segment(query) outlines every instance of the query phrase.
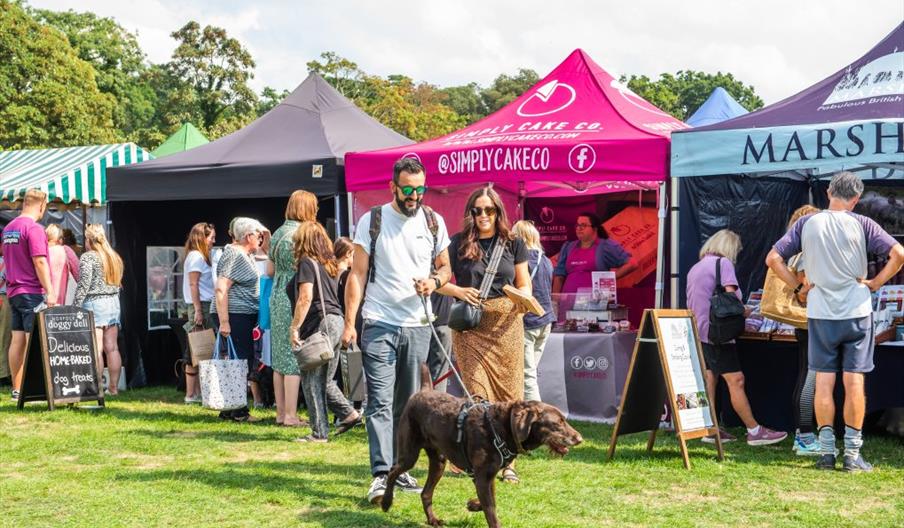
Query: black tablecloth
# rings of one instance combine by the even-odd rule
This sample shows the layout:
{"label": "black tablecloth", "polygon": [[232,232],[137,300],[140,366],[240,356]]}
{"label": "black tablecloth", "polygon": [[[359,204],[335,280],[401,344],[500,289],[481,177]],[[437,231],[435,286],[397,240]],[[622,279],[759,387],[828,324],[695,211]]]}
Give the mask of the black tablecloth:
{"label": "black tablecloth", "polygon": [[[740,340],[738,346],[741,365],[746,381],[746,390],[755,419],[760,423],[774,429],[793,432],[794,427],[792,397],[797,375],[798,352],[796,343],[752,341]],[[904,347],[887,346],[879,345],[875,353],[875,370],[866,376],[867,414],[891,407],[904,407]],[[717,407],[721,423],[733,427],[743,425],[731,407],[727,388],[723,379],[717,392]],[[843,395],[842,379],[838,375],[835,395],[839,426],[844,422],[841,418]]]}

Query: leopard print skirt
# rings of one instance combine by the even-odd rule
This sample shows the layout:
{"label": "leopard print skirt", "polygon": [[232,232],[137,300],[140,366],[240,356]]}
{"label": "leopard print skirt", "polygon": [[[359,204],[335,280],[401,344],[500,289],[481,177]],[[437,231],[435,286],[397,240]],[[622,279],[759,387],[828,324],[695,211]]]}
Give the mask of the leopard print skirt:
{"label": "leopard print skirt", "polygon": [[479,325],[473,330],[459,332],[453,331],[453,349],[455,360],[467,389],[474,395],[495,402],[522,400],[524,387],[524,341],[523,314],[517,312],[513,303],[507,297],[485,300],[483,313]]}

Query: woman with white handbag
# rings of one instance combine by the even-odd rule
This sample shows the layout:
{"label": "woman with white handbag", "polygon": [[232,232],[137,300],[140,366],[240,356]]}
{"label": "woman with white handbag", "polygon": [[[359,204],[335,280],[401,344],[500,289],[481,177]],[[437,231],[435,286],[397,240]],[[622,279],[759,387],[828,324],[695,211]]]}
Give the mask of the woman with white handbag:
{"label": "woman with white handbag", "polygon": [[315,222],[304,222],[298,228],[294,236],[296,260],[299,266],[296,278],[297,298],[289,331],[293,351],[296,355],[301,373],[301,379],[313,434],[298,440],[305,442],[327,442],[329,429],[328,408],[332,409],[342,424],[355,423],[360,420],[359,415],[338,387],[334,379],[339,361],[340,338],[344,327],[344,320],[338,297],[336,280],[339,272],[332,244],[323,226]]}
{"label": "woman with white handbag", "polygon": [[[262,242],[262,236],[266,229],[258,220],[240,217],[233,220],[231,234],[234,238],[234,243],[227,245],[218,261],[215,294],[215,304],[210,311],[217,314],[218,334],[225,339],[231,337],[237,358],[248,362],[250,373],[253,356],[253,339],[252,332],[257,322],[259,306],[259,276],[253,257]],[[250,422],[259,420],[251,417],[247,405],[238,409],[221,411],[220,418],[240,422]]]}

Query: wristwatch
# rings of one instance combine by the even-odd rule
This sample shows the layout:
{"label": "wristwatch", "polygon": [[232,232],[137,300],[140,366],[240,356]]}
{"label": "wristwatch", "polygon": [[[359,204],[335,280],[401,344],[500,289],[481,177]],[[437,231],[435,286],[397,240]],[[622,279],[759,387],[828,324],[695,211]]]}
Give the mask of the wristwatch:
{"label": "wristwatch", "polygon": [[442,283],[439,277],[435,276],[433,278],[437,290],[441,288],[442,287]]}

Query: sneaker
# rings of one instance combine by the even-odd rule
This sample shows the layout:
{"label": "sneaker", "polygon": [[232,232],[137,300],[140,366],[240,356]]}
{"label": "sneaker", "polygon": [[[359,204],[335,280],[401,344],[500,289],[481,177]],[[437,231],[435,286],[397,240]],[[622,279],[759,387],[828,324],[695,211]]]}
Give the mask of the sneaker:
{"label": "sneaker", "polygon": [[843,462],[843,470],[846,472],[870,472],[873,470],[873,466],[862,457],[862,455],[858,455],[856,458],[845,456]]}
{"label": "sneaker", "polygon": [[198,404],[202,403],[202,398],[199,394],[195,396],[188,396],[184,398],[184,403],[187,404]]}
{"label": "sneaker", "polygon": [[379,475],[374,478],[370,486],[367,496],[367,500],[372,504],[378,504],[380,503],[385,492],[387,476],[385,475]]}
{"label": "sneaker", "polygon": [[796,438],[793,444],[792,451],[799,456],[820,456],[820,445],[818,441],[807,443],[802,442],[799,438]]}
{"label": "sneaker", "polygon": [[16,402],[18,402],[19,397],[19,393],[20,394],[18,390],[12,390],[11,393],[11,401]]}
{"label": "sneaker", "polygon": [[[720,428],[719,430],[719,434],[721,438],[721,442],[724,443],[733,442],[737,440],[735,436],[732,435],[724,429]],[[701,441],[705,443],[711,444],[715,444],[716,440],[715,435],[708,435],[710,436],[703,437]]]}
{"label": "sneaker", "polygon": [[760,428],[759,432],[755,435],[748,433],[747,436],[747,444],[751,446],[760,446],[769,445],[781,442],[788,436],[786,432],[781,432],[772,430],[760,425],[759,428]]}
{"label": "sneaker", "polygon": [[820,456],[815,465],[816,468],[822,470],[834,470],[836,463],[836,455],[824,454]]}
{"label": "sneaker", "polygon": [[423,488],[419,487],[416,479],[411,476],[407,471],[398,477],[396,481],[396,485],[403,491],[417,493],[423,492]]}

